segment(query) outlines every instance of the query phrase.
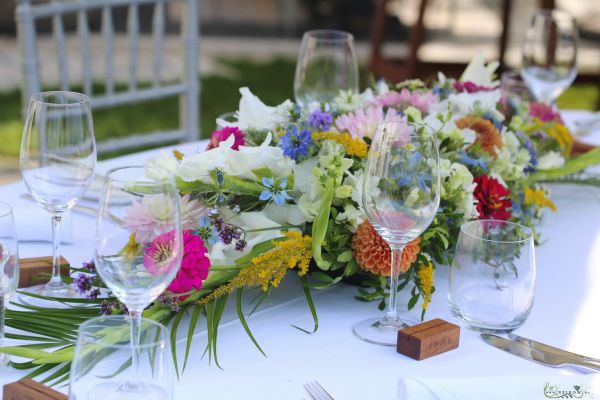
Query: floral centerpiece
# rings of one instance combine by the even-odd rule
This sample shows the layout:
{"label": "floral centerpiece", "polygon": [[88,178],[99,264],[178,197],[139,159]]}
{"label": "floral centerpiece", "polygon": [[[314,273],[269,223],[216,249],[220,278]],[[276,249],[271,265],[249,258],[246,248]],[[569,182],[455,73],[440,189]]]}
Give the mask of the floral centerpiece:
{"label": "floral centerpiece", "polygon": [[[242,305],[244,289],[258,286],[263,293],[257,304],[280,284],[291,269],[298,274],[316,323],[317,317],[310,294],[311,288],[325,288],[344,280],[358,285],[357,299],[378,302],[380,309],[385,305],[391,250],[366,219],[361,204],[361,191],[378,189],[363,187],[364,172],[371,139],[378,124],[394,121],[426,130],[438,138],[441,174],[441,201],[438,213],[427,230],[404,249],[400,269],[400,290],[410,290],[409,310],[421,302],[422,318],[435,290],[435,266],[448,264],[462,222],[480,218],[515,221],[534,228],[546,209],[557,211],[543,183],[577,172],[600,159],[596,150],[579,157],[570,157],[573,138],[554,109],[540,103],[511,103],[504,101],[493,74],[497,64],[486,64],[481,56],[475,57],[458,81],[441,75],[429,85],[416,79],[392,85],[379,81],[362,93],[342,92],[329,104],[310,104],[303,108],[289,100],[273,107],[265,105],[247,88],[243,88],[236,122],[216,121],[220,128],[212,133],[207,150],[197,154],[165,153],[146,161],[147,173],[153,179],[174,175],[181,195],[185,253],[180,271],[168,289],[143,315],[170,325],[176,331],[185,315],[191,316],[184,365],[188,358],[193,332],[202,313],[208,322],[208,355],[216,358],[216,334],[226,301],[234,293],[239,317],[251,340],[260,348],[247,325]],[[97,314],[127,313],[127,309],[113,297],[98,298],[102,284],[91,262],[76,270],[75,284],[95,307],[75,307],[55,313],[59,321],[51,323],[37,317],[47,311],[30,305],[8,312],[7,324],[26,333],[11,336],[37,342],[37,347],[8,347],[3,351],[33,359],[16,367],[33,370],[31,377],[55,368],[56,372],[46,379],[56,383],[62,379],[72,355],[73,337],[79,323]],[[124,222],[131,231],[130,243],[123,243],[125,251],[140,252],[150,265],[165,249],[169,234],[161,224],[161,205],[140,203],[128,213]],[[151,246],[138,246],[143,240],[154,240]]]}

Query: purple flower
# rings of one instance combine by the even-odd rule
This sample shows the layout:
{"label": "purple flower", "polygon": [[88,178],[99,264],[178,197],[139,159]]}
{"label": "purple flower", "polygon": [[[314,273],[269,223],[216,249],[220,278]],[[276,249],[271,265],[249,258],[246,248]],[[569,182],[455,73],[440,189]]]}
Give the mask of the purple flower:
{"label": "purple flower", "polygon": [[96,271],[95,262],[92,258],[92,260],[88,262],[83,262],[82,267],[86,269],[91,273],[95,273]]}
{"label": "purple flower", "polygon": [[243,231],[239,227],[232,224],[226,223],[222,216],[216,216],[213,220],[214,229],[215,229],[222,243],[227,245],[232,243],[235,239],[235,249],[238,251],[242,251],[246,246],[246,242],[243,238]]}
{"label": "purple flower", "polygon": [[96,300],[99,296],[101,293],[99,289],[98,288],[94,288],[96,289],[93,289],[88,293],[86,297],[90,300]]}
{"label": "purple flower", "polygon": [[284,136],[280,140],[279,146],[283,151],[284,155],[293,159],[298,162],[302,158],[308,156],[310,146],[313,144],[309,130],[299,130],[298,126],[294,125],[291,125]]}
{"label": "purple flower", "polygon": [[310,127],[316,130],[325,131],[329,130],[333,122],[333,119],[330,113],[322,111],[318,109],[309,114],[308,119],[308,123]]}
{"label": "purple flower", "polygon": [[111,315],[112,313],[112,306],[108,301],[104,300],[100,303],[100,314],[103,315]]}
{"label": "purple flower", "polygon": [[92,290],[92,284],[95,278],[94,276],[89,275],[81,273],[74,279],[74,284],[76,288],[79,292],[81,294],[88,294],[86,293]]}

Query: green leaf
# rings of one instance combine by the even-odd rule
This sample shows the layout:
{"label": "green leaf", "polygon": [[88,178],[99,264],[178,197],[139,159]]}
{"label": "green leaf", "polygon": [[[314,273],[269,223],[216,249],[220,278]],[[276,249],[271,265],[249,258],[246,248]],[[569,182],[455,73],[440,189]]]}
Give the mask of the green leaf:
{"label": "green leaf", "polygon": [[347,250],[338,255],[337,260],[339,262],[348,262],[353,259],[353,251],[351,250]]}
{"label": "green leaf", "polygon": [[202,310],[202,306],[195,305],[191,308],[192,310],[189,325],[188,331],[188,335],[186,345],[184,361],[183,365],[182,372],[185,371],[191,346],[193,339],[194,333]]}
{"label": "green leaf", "polygon": [[170,339],[172,351],[172,355],[176,373],[178,380],[180,376],[179,373],[179,367],[177,359],[177,334],[179,325],[186,313],[185,312],[191,305],[186,306],[188,307],[180,308],[179,312],[175,313],[172,324],[171,328]]}
{"label": "green leaf", "polygon": [[262,354],[263,356],[267,357],[265,353],[251,332],[244,315],[242,306],[243,302],[243,287],[239,287],[237,291],[236,296],[236,309],[238,317],[248,336],[256,347]]}
{"label": "green leaf", "polygon": [[408,303],[408,309],[411,310],[413,309],[417,302],[420,296],[420,293],[415,293],[410,299]]}
{"label": "green leaf", "polygon": [[323,242],[325,239],[328,226],[332,200],[333,200],[334,188],[334,181],[331,177],[327,179],[319,213],[313,222],[312,229],[312,244],[313,258],[318,267],[324,270],[328,270],[331,265],[324,260],[321,253]]}
{"label": "green leaf", "polygon": [[306,277],[300,277],[303,285],[303,290],[309,307],[313,318],[314,326],[313,330],[309,331],[294,325],[291,325],[295,328],[305,333],[310,334],[315,333],[318,329],[318,316],[316,310],[309,287],[307,283]]}
{"label": "green leaf", "polygon": [[538,171],[530,176],[530,181],[552,181],[568,175],[574,174],[581,171],[589,166],[596,164],[600,164],[600,146],[581,155],[570,158],[562,167],[553,169]]}

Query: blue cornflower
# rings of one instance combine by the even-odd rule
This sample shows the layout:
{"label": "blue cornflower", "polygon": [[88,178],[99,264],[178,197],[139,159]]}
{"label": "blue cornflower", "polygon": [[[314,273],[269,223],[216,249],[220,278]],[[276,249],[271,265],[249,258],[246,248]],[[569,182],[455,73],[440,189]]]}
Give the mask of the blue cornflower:
{"label": "blue cornflower", "polygon": [[408,174],[401,176],[397,181],[398,186],[403,187],[408,186],[414,183],[416,183],[420,190],[424,192],[428,191],[429,189],[428,183],[432,181],[432,176],[428,174],[420,174],[416,176],[412,176]]}
{"label": "blue cornflower", "polygon": [[307,121],[310,127],[316,130],[322,131],[326,131],[330,129],[331,125],[332,125],[333,119],[330,113],[319,110],[321,109],[317,109],[309,114]]}
{"label": "blue cornflower", "polygon": [[309,152],[309,147],[313,144],[309,130],[299,130],[297,125],[291,125],[284,136],[280,139],[279,145],[282,150],[284,155],[298,161],[303,157],[307,157]]}
{"label": "blue cornflower", "polygon": [[209,217],[204,216],[200,218],[199,225],[198,230],[197,228],[196,234],[201,237],[204,242],[213,246],[219,239],[217,231]]}
{"label": "blue cornflower", "polygon": [[492,114],[488,113],[487,113],[482,117],[487,120],[488,120],[493,123],[498,130],[499,131],[501,132],[502,130],[503,125],[501,121],[497,120]]}
{"label": "blue cornflower", "polygon": [[517,132],[517,136],[522,139],[523,145],[528,151],[530,155],[530,162],[529,166],[525,170],[525,172],[530,173],[535,172],[537,168],[537,162],[538,164],[537,156],[537,152],[533,145],[533,144],[529,137],[525,133],[521,132]]}
{"label": "blue cornflower", "polygon": [[276,205],[281,205],[285,204],[286,200],[290,200],[292,199],[288,194],[286,190],[287,184],[287,178],[276,179],[264,177],[262,179],[262,184],[266,189],[261,192],[259,199],[262,201],[270,201],[272,198]]}
{"label": "blue cornflower", "polygon": [[486,161],[480,158],[474,158],[472,157],[467,153],[463,150],[459,150],[458,154],[462,163],[468,166],[476,167],[481,168],[484,172],[487,171],[488,167]]}

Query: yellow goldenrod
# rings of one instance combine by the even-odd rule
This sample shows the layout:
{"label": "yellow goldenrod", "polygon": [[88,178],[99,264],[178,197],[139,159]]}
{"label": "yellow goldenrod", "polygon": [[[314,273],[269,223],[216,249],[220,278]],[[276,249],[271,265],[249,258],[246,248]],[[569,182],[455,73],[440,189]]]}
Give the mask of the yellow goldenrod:
{"label": "yellow goldenrod", "polygon": [[352,138],[349,133],[345,132],[334,132],[328,131],[326,132],[323,131],[319,132],[314,132],[312,135],[312,139],[316,141],[323,140],[329,140],[337,143],[341,145],[345,148],[347,155],[352,156],[356,156],[360,158],[363,158],[367,156],[368,150],[366,143],[362,139],[358,138]]}
{"label": "yellow goldenrod", "polygon": [[423,304],[422,306],[423,310],[426,310],[431,300],[431,297],[434,285],[434,269],[433,264],[430,259],[425,263],[423,262],[419,264],[419,268],[417,274],[419,282],[420,289],[423,295]]}
{"label": "yellow goldenrod", "polygon": [[307,274],[310,261],[312,257],[312,238],[297,231],[289,231],[283,234],[288,239],[283,241],[273,241],[274,248],[252,259],[250,266],[244,269],[228,283],[217,288],[210,294],[199,301],[199,304],[205,304],[226,294],[230,294],[237,288],[248,286],[261,286],[262,290],[266,291],[271,287],[277,287],[285,275],[288,269],[297,268],[300,276]]}
{"label": "yellow goldenrod", "polygon": [[556,140],[562,150],[563,156],[569,156],[573,145],[573,137],[570,133],[568,128],[564,125],[560,123],[553,123],[545,124],[538,119],[536,117],[534,120],[535,123],[534,128],[542,131],[552,138]]}
{"label": "yellow goldenrod", "polygon": [[552,200],[548,198],[547,192],[543,189],[525,188],[524,192],[525,198],[524,200],[526,205],[536,205],[540,207],[545,207],[550,208],[553,212],[557,211],[557,207]]}

